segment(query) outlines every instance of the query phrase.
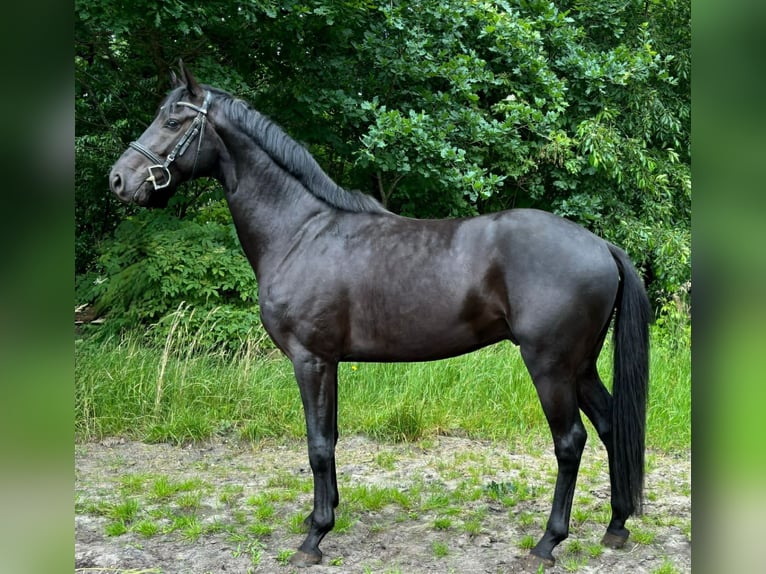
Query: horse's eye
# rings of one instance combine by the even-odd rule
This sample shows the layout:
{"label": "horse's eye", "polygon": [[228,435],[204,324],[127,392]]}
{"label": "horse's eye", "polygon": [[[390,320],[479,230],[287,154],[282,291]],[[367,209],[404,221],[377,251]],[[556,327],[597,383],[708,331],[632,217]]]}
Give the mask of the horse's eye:
{"label": "horse's eye", "polygon": [[176,119],[170,118],[165,122],[164,126],[171,129],[175,130],[176,129],[180,126],[180,121],[179,123]]}

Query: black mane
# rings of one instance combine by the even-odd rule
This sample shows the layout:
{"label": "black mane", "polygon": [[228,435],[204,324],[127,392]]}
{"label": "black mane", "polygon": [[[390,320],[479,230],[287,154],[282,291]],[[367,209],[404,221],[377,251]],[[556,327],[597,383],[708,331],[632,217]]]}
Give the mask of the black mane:
{"label": "black mane", "polygon": [[[215,106],[219,106],[225,115],[246,133],[283,169],[302,184],[309,192],[326,203],[344,211],[372,213],[389,213],[374,197],[358,191],[349,191],[337,185],[324,171],[308,151],[301,145],[291,138],[276,124],[259,112],[251,108],[245,101],[235,98],[227,92],[207,86],[203,87],[213,93]],[[172,93],[169,100],[174,97]]]}

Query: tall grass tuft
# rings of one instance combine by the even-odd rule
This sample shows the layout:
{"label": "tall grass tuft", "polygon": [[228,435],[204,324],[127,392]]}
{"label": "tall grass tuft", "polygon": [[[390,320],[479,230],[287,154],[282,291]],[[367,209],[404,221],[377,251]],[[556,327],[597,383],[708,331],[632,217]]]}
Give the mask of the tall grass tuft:
{"label": "tall grass tuft", "polygon": [[[181,442],[202,440],[225,432],[250,441],[270,437],[299,437],[305,434],[302,407],[291,364],[279,355],[264,355],[257,340],[244,343],[239,352],[200,353],[196,334],[186,330],[180,322],[171,328],[162,347],[147,346],[137,334],[101,342],[86,338],[76,341],[76,434],[81,441],[122,434],[139,440]],[[339,370],[339,424],[341,434],[364,434],[387,441],[411,441],[438,434],[452,434],[481,439],[512,441],[547,441],[550,435],[537,396],[517,348],[506,342],[467,355],[430,363],[341,363]],[[687,449],[690,444],[690,352],[688,346],[669,348],[656,336],[651,357],[650,403],[648,409],[648,447],[669,451]],[[611,348],[607,345],[599,361],[599,369],[607,386],[611,385]],[[591,440],[597,440],[595,432],[589,429]]]}

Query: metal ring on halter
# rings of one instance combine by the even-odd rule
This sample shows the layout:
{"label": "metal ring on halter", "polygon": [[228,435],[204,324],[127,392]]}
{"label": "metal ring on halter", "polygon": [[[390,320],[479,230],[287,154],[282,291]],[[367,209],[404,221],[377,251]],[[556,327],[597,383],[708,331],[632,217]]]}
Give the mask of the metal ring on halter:
{"label": "metal ring on halter", "polygon": [[[207,91],[201,107],[188,102],[177,102],[176,105],[188,107],[198,112],[192,123],[176,144],[171,152],[164,161],[147,147],[137,141],[130,142],[129,147],[137,151],[155,163],[147,167],[149,175],[145,181],[151,181],[155,191],[168,187],[171,183],[172,177],[168,168],[176,159],[184,154],[193,139],[199,134],[198,156],[202,141],[208,108],[212,97],[211,93]],[[160,170],[165,179],[164,183],[158,183],[158,175],[152,170]],[[196,157],[195,166],[196,170]]]}
{"label": "metal ring on halter", "polygon": [[[169,170],[162,160],[147,148],[138,142],[134,141],[130,142],[129,146],[139,152],[150,160],[156,163],[147,167],[149,174],[146,181],[151,181],[155,190],[162,189],[170,185],[172,178]],[[166,179],[165,183],[159,184],[156,176],[153,171],[158,169],[163,171]]]}

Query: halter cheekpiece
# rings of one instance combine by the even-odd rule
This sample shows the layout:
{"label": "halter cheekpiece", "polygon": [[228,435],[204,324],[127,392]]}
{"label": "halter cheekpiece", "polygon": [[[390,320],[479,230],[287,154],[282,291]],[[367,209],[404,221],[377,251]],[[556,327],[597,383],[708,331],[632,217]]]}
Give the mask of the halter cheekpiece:
{"label": "halter cheekpiece", "polygon": [[[130,142],[129,146],[155,163],[147,167],[149,174],[146,181],[151,181],[155,191],[169,186],[172,178],[168,168],[176,159],[184,154],[195,137],[199,136],[197,152],[198,157],[202,142],[209,104],[212,96],[207,90],[201,107],[189,102],[178,102],[174,105],[187,107],[197,111],[197,115],[187,130],[180,138],[171,152],[164,161],[157,155],[145,146],[137,141]],[[158,176],[166,181],[158,183]],[[160,173],[155,174],[155,170],[160,170]],[[197,158],[195,156],[195,169]]]}

